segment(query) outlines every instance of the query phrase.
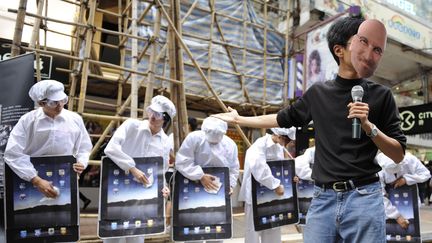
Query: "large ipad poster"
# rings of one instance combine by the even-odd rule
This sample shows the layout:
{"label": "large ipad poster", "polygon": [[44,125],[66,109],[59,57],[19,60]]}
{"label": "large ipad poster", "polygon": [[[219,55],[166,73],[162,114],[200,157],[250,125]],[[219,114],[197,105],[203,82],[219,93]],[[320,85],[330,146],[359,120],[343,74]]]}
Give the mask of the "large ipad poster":
{"label": "large ipad poster", "polygon": [[312,200],[314,191],[314,182],[309,180],[305,180],[299,179],[299,181],[297,184],[297,192],[299,212],[299,224],[303,224],[303,226],[306,222],[306,216]]}
{"label": "large ipad poster", "polygon": [[164,199],[162,193],[164,183],[163,172],[163,157],[152,157],[134,158],[137,168],[143,172],[150,181],[150,185],[145,185],[137,181],[129,171],[125,171],[119,167],[110,158],[106,157],[102,161],[102,166],[99,210],[98,233],[99,237],[104,238],[157,234],[165,232],[165,224]]}
{"label": "large ipad poster", "polygon": [[420,227],[419,209],[418,200],[417,185],[406,186],[395,188],[391,185],[387,185],[386,190],[388,197],[393,206],[395,206],[402,216],[409,221],[409,225],[407,229],[403,229],[397,222],[395,219],[386,219],[386,236],[387,242],[421,242]]}
{"label": "large ipad poster", "polygon": [[173,214],[173,241],[180,241],[202,240],[221,239],[232,238],[232,219],[231,202],[229,192],[230,188],[229,177],[229,169],[225,167],[213,167],[209,168],[203,168],[204,173],[212,175],[216,177],[217,184],[220,186],[218,191],[206,191],[200,182],[190,180],[178,172],[175,175]]}
{"label": "large ipad poster", "polygon": [[6,238],[8,243],[61,242],[66,242],[77,241],[79,238],[79,224],[77,194],[77,176],[72,167],[76,160],[73,156],[51,156],[49,157],[33,157],[30,159],[40,178],[48,181],[58,190],[59,196],[55,198],[50,198],[46,197],[30,182],[25,181],[21,179],[6,165]]}
{"label": "large ipad poster", "polygon": [[295,173],[294,160],[281,160],[277,161],[269,161],[267,162],[272,172],[273,176],[280,180],[284,187],[284,195],[279,196],[272,190],[256,181],[252,175],[252,188],[253,210],[255,231],[258,231],[268,229],[298,222],[298,217],[297,192],[293,181]]}

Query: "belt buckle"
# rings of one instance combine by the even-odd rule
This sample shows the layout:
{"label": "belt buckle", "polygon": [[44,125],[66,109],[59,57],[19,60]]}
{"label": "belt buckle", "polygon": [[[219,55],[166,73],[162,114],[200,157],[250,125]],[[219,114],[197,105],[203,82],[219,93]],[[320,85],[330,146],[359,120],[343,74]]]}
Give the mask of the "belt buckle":
{"label": "belt buckle", "polygon": [[[337,182],[333,183],[332,187],[334,191],[339,192],[343,192],[347,190],[347,182]],[[344,188],[340,188],[341,185]]]}

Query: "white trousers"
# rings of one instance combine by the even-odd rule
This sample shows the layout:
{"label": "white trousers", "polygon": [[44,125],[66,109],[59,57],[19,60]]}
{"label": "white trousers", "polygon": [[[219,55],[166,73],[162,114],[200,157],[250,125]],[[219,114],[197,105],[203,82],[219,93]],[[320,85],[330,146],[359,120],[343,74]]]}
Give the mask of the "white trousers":
{"label": "white trousers", "polygon": [[[251,204],[245,203],[245,243],[281,243],[281,232],[280,227],[265,230],[261,231],[255,231],[254,224],[253,213],[253,209]],[[260,242],[260,238],[261,236],[261,240]]]}
{"label": "white trousers", "polygon": [[144,243],[144,236],[137,236],[133,237],[129,237],[117,238],[105,239],[104,238],[103,243]]}

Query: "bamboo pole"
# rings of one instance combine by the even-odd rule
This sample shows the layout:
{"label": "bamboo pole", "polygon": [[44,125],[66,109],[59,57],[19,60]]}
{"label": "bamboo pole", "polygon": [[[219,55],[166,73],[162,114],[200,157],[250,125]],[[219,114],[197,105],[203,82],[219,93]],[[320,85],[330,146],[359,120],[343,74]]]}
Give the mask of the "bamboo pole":
{"label": "bamboo pole", "polygon": [[[38,18],[36,18],[34,23],[31,38],[29,43],[29,47],[34,48],[35,48],[36,40],[38,43],[39,46],[39,33],[41,20]],[[35,53],[36,65],[36,71],[37,81],[40,81],[41,79],[40,60],[40,56],[39,52],[37,52]],[[40,15],[42,14],[44,4],[44,0],[39,0],[37,8],[37,14]]]}
{"label": "bamboo pole", "polygon": [[[289,55],[289,46],[290,38],[289,23],[291,16],[291,12],[287,11],[286,25],[285,42],[285,47],[284,66],[284,89],[283,87],[284,93],[284,98],[283,103],[284,101],[284,106],[288,106],[288,96],[287,98],[288,92],[288,88],[289,82],[288,77],[289,77],[288,73],[289,65],[288,67]],[[288,0],[287,5],[287,9],[288,11],[291,5],[291,0]]]}
{"label": "bamboo pole", "polygon": [[211,74],[212,68],[211,70],[212,64],[212,54],[213,32],[214,27],[216,19],[216,17],[214,7],[214,2],[213,0],[209,0],[210,14],[211,18],[210,23],[210,39],[208,43],[208,63],[207,76],[208,80],[212,80],[211,78]]}
{"label": "bamboo pole", "polygon": [[[44,50],[47,50],[47,37],[48,31],[47,33],[47,28],[44,28],[48,25],[48,21],[45,19],[43,19],[44,33]],[[48,1],[49,0],[45,1],[45,7],[44,16],[47,17],[48,15]]]}
{"label": "bamboo pole", "polygon": [[[39,33],[41,20],[40,18],[35,18],[31,38],[29,43],[29,47],[34,48],[35,46],[36,41],[39,37]],[[43,8],[44,4],[44,0],[39,0],[37,7],[37,13],[38,15],[42,15]]]}
{"label": "bamboo pole", "polygon": [[77,2],[66,0],[59,0],[70,4],[71,4],[75,5],[80,6],[80,3],[75,3]]}
{"label": "bamboo pole", "polygon": [[[153,89],[155,78],[156,67],[157,67],[156,57],[158,53],[157,46],[155,42],[152,45],[152,52],[149,61],[148,73],[146,90],[144,100],[144,107],[148,107],[150,105],[152,97],[153,97]],[[160,31],[161,17],[160,10],[156,10],[156,17],[154,22],[154,26],[153,33],[154,31],[153,39],[156,40],[160,37]],[[142,117],[147,117],[146,113],[144,111],[144,116]]]}
{"label": "bamboo pole", "polygon": [[[264,23],[265,21],[264,31],[263,46],[264,44],[263,50],[264,48],[263,63],[263,98],[262,103],[265,107],[266,103],[267,93],[267,27],[268,18],[267,7],[267,2],[264,2]],[[261,131],[261,135],[265,135],[266,129],[262,128]],[[265,115],[267,113],[265,108],[263,111],[263,115]]]}
{"label": "bamboo pole", "polygon": [[[167,41],[166,45],[168,46],[168,59],[170,70],[170,78],[177,79],[177,73],[176,71],[178,67],[176,61],[176,46],[175,37],[172,28],[172,26],[168,26]],[[170,96],[171,100],[174,104],[177,110],[177,114],[172,120],[173,143],[174,147],[174,151],[177,151],[179,146],[179,110],[180,112],[177,96],[178,98],[178,93],[175,85],[170,83]],[[170,10],[170,14],[173,19],[175,19],[175,0],[171,0],[170,3],[171,5]]]}
{"label": "bamboo pole", "polygon": [[198,4],[198,0],[195,0],[189,9],[186,13],[182,20],[181,19],[181,24],[185,24],[184,23],[188,16],[190,16],[195,8],[196,8]]}
{"label": "bamboo pole", "polygon": [[95,9],[97,10],[95,11],[100,12],[107,15],[113,16],[118,18],[122,16],[121,15],[117,13],[116,13],[106,10],[98,8]]}
{"label": "bamboo pole", "polygon": [[[187,111],[185,90],[184,79],[184,69],[183,52],[180,46],[179,40],[176,38],[174,38],[176,45],[176,57],[177,69],[176,71],[177,79],[183,83],[182,84],[176,85],[175,88],[178,94],[177,99],[177,105],[179,108],[178,123],[179,121],[178,138],[179,146],[175,147],[176,151],[189,132],[188,125],[188,116]],[[174,15],[176,23],[176,28],[181,37],[183,33],[182,26],[182,21],[180,11],[181,7],[180,6],[180,1],[174,1],[175,5],[175,10]],[[183,17],[184,21],[189,15]]]}
{"label": "bamboo pole", "polygon": [[[71,101],[68,106],[68,110],[73,111],[75,106],[75,101],[73,98],[76,94],[76,89],[79,71],[79,66],[82,62],[73,61],[75,62],[72,62],[73,73],[71,73],[70,78],[69,100],[71,100]],[[80,49],[82,41],[81,32],[84,32],[83,28],[76,26],[74,36],[77,37],[73,40],[75,40],[73,44],[72,54],[79,56]],[[80,0],[80,6],[77,20],[79,24],[80,23],[83,24],[85,20],[84,17],[85,17],[86,7],[83,3],[84,0]]]}
{"label": "bamboo pole", "polygon": [[[43,20],[50,21],[66,25],[70,25],[84,27],[89,27],[75,22],[65,21],[53,18],[47,17],[40,15],[27,12],[26,11],[25,15],[28,16],[41,19]],[[18,13],[19,15],[19,10],[13,9],[8,9],[8,12],[14,13]],[[22,1],[27,1],[25,0],[19,0]],[[90,1],[92,0],[88,0]]]}
{"label": "bamboo pole", "polygon": [[[138,116],[137,112],[138,104],[138,78],[136,74],[137,73],[132,73],[131,79],[131,108],[130,117],[133,118],[137,118]],[[137,12],[138,4],[137,0],[132,0],[132,21],[131,25],[132,33],[133,37],[138,35],[137,24]],[[138,70],[138,64],[137,60],[138,54],[138,41],[135,37],[132,40],[132,52],[131,69],[134,70]]]}
{"label": "bamboo pole", "polygon": [[[175,28],[173,23],[170,18],[165,9],[160,1],[161,0],[155,0],[157,4],[160,8],[164,16],[171,27],[175,35],[175,36],[181,45],[183,49],[187,54],[194,64],[197,69],[198,72],[204,81],[207,87],[213,95],[216,101],[221,108],[224,112],[228,112],[227,108],[212,87],[209,81],[193,56],[191,52],[187,46],[181,38],[181,36]],[[240,135],[243,139],[247,145],[248,148],[251,145],[249,141],[240,127],[241,126],[235,125],[236,128]]]}
{"label": "bamboo pole", "polygon": [[[118,31],[123,33],[126,29],[127,31],[128,21],[128,17],[127,19],[124,13],[123,15],[122,4],[123,0],[118,0],[118,13],[121,14],[121,18],[118,19]],[[120,79],[118,84],[117,101],[117,108],[116,112],[119,113],[121,104],[122,102],[122,97],[124,85],[125,85],[123,81],[124,79],[124,71],[120,71],[120,75],[119,77]],[[119,45],[120,49],[120,66],[124,67],[125,61],[126,50],[124,45]],[[119,36],[119,44],[122,40],[123,36]],[[131,2],[128,0],[126,4],[128,5]],[[101,141],[102,141],[106,138],[104,137],[103,136]]]}
{"label": "bamboo pole", "polygon": [[[93,31],[88,29],[86,33],[85,47],[84,52],[84,59],[82,67],[82,75],[81,79],[80,92],[78,104],[78,112],[83,114],[84,110],[84,105],[87,88],[88,75],[89,71],[89,66],[90,56],[92,45],[93,35],[94,35]],[[94,25],[95,14],[96,6],[96,0],[89,0],[89,10],[88,25],[91,27],[95,26]]]}
{"label": "bamboo pole", "polygon": [[27,51],[32,51],[39,52],[43,54],[58,56],[59,56],[75,60],[83,60],[77,57],[61,53],[62,52],[47,51],[39,49],[32,48],[23,46],[21,48]]}
{"label": "bamboo pole", "polygon": [[20,48],[21,44],[22,34],[26,12],[27,0],[20,0],[19,5],[19,7],[17,13],[17,17],[15,25],[13,40],[11,50],[11,55],[12,57],[16,56],[20,54]]}
{"label": "bamboo pole", "polygon": [[127,12],[130,10],[132,3],[132,2],[128,0],[127,4],[121,15],[123,16],[127,16]]}
{"label": "bamboo pole", "polygon": [[[179,147],[181,141],[184,139],[188,132],[187,117],[187,111],[184,94],[183,85],[177,85],[171,84],[170,88],[171,92],[171,99],[176,106],[178,115],[173,119],[173,129],[174,147],[174,151],[177,151]],[[170,77],[183,81],[183,69],[184,71],[183,62],[183,58],[181,49],[180,49],[178,41],[175,37],[172,26],[169,26],[169,42],[170,46],[169,51],[171,72],[170,73]],[[175,25],[181,35],[182,32],[180,14],[180,5],[178,1],[171,1],[170,13]]]}
{"label": "bamboo pole", "polygon": [[[246,50],[247,44],[247,27],[248,25],[246,20],[248,15],[247,8],[248,10],[247,6],[248,2],[247,1],[243,1],[243,11],[242,15],[243,21],[243,46],[242,57],[242,61],[243,67],[246,67],[246,63],[247,49]],[[244,72],[242,76],[241,77],[242,83],[245,83],[245,72],[248,70],[244,70]],[[244,85],[242,88],[246,88]]]}

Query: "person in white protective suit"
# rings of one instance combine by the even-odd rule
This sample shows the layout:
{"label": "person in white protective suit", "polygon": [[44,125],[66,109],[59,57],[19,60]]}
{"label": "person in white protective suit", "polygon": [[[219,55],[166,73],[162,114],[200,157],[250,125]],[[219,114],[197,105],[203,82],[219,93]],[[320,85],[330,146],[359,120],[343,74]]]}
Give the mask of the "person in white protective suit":
{"label": "person in white protective suit", "polygon": [[37,104],[38,108],[23,115],[13,129],[10,135],[7,146],[5,150],[5,161],[16,174],[22,179],[26,181],[30,181],[41,193],[50,198],[55,198],[58,194],[58,189],[53,187],[51,183],[39,177],[33,165],[30,160],[31,157],[59,155],[57,156],[72,155],[76,158],[76,163],[73,164],[73,170],[79,174],[87,167],[92,144],[82,119],[77,113],[64,109],[64,105],[68,102],[68,97],[64,92],[64,87],[62,83],[54,80],[43,80],[33,85],[29,91],[30,98]]}
{"label": "person in white protective suit", "polygon": [[394,163],[391,159],[382,153],[379,153],[375,158],[380,166],[384,169],[378,173],[380,178],[383,189],[384,199],[384,203],[386,218],[395,219],[402,228],[407,229],[409,225],[409,221],[403,217],[396,207],[392,205],[391,201],[386,196],[385,185],[389,184],[395,188],[400,187],[406,185],[413,185],[417,183],[421,183],[427,181],[431,176],[430,172],[421,162],[417,157],[407,152],[405,155],[403,160],[398,164]]}
{"label": "person in white protective suit", "polygon": [[285,146],[290,142],[295,140],[295,134],[296,130],[293,126],[292,128],[272,128],[271,130],[274,134],[267,134],[257,139],[246,152],[244,169],[243,180],[239,195],[239,201],[245,201],[245,243],[265,243],[269,242],[276,243],[281,242],[281,231],[279,227],[256,232],[254,226],[252,203],[252,174],[256,180],[268,188],[274,190],[276,194],[280,196],[284,194],[284,188],[279,179],[275,178],[272,174],[271,170],[266,161],[277,160],[282,160],[291,156],[287,156]]}
{"label": "person in white protective suit", "polygon": [[312,173],[312,166],[314,162],[315,150],[315,146],[314,146],[305,150],[304,154],[300,155],[295,158],[295,166],[296,174],[300,179],[312,181],[311,175]]}
{"label": "person in white protective suit", "polygon": [[[141,157],[145,157],[162,156],[164,165],[164,172],[168,167],[169,156],[170,150],[168,137],[162,128],[166,126],[176,114],[176,110],[174,104],[166,97],[159,95],[152,98],[151,103],[146,109],[148,120],[127,119],[115,132],[108,144],[105,150],[105,154],[124,171],[129,171],[134,177],[138,181],[146,185],[150,183],[144,172],[136,168],[134,158]],[[104,242],[116,243],[120,242],[135,243],[141,243],[145,241],[143,236],[136,237],[105,239]],[[166,198],[169,193],[168,188],[164,186],[163,193]]]}
{"label": "person in white protective suit", "polygon": [[[227,130],[227,123],[219,119],[211,117],[207,117],[203,122],[200,131],[195,131],[188,134],[177,152],[175,164],[176,169],[184,176],[191,180],[200,181],[206,190],[218,190],[218,186],[214,183],[216,179],[213,175],[204,173],[202,168],[207,167],[229,167],[230,187],[230,192],[232,192],[237,183],[239,172],[239,168],[238,151],[236,143],[225,134]],[[224,242],[222,241],[206,241],[209,242]]]}

